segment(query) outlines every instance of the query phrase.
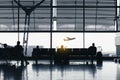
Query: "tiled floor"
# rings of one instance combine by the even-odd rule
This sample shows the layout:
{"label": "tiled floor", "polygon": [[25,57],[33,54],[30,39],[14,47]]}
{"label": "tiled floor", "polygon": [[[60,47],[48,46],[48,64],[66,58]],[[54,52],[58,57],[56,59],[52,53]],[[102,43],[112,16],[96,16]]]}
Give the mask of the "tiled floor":
{"label": "tiled floor", "polygon": [[[94,61],[94,64],[90,64],[86,65],[83,61],[81,62],[71,62],[70,65],[63,65],[65,66],[59,65],[60,66],[56,65],[49,65],[49,61],[38,61],[40,62],[36,65],[34,61],[30,61],[29,60],[30,64],[26,66],[18,66],[2,65],[1,63],[0,68],[0,80],[120,80],[120,64],[118,63],[116,63],[112,61],[104,61],[102,65],[97,65]],[[17,63],[14,61],[15,62],[10,62],[13,64]]]}

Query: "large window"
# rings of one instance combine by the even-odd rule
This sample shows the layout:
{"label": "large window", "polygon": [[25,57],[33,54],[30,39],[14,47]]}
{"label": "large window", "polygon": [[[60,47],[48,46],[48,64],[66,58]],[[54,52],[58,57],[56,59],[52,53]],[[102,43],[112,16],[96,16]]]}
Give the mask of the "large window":
{"label": "large window", "polygon": [[[45,0],[31,12],[30,17],[30,23],[28,31],[48,31],[46,32],[55,31],[69,31],[67,32],[74,31],[78,31],[82,32],[86,31],[86,32],[90,31],[94,32],[95,31],[102,31],[106,32],[113,31],[119,31],[120,27],[119,29],[119,0]],[[25,31],[25,18],[26,12],[28,13],[29,11],[28,12],[23,9],[22,8],[19,4],[19,8],[18,9],[18,4],[14,1],[16,0],[0,0],[0,31]],[[42,0],[17,0],[15,1],[21,1],[19,2],[24,8],[29,9],[30,9]],[[18,25],[19,23],[19,27],[18,29]]]}
{"label": "large window", "polygon": [[[115,40],[116,34],[114,33],[53,33],[53,48],[58,48],[62,45],[64,45],[65,48],[87,48],[93,44],[91,43],[95,43],[96,48],[97,46],[98,51],[102,50],[103,54],[108,54],[115,55],[116,53],[116,49]],[[75,39],[67,41],[65,41],[63,40],[67,38],[67,37],[71,38],[75,38]]]}
{"label": "large window", "polygon": [[[115,33],[84,33],[86,34],[80,33],[53,33],[52,39],[52,43],[51,42],[51,38],[49,33],[29,33],[28,44],[28,55],[31,55],[31,53],[33,49],[34,48],[38,45],[41,48],[51,48],[51,43],[52,45],[52,48],[60,48],[62,44],[66,48],[87,48],[93,44],[91,43],[95,43],[95,44],[99,51],[100,46],[102,49],[103,54],[116,54],[115,46],[120,44],[118,43],[115,44],[115,37],[116,37]],[[15,46],[17,41],[18,41],[18,33],[0,33],[0,38],[1,36],[0,43],[4,44],[5,43],[9,45],[14,47]],[[20,33],[19,35],[19,39],[21,43],[22,46],[23,44],[23,33]],[[69,38],[75,38],[72,40],[66,40]],[[0,45],[2,48],[3,46],[4,45]],[[120,39],[116,40],[119,41],[119,40]]]}

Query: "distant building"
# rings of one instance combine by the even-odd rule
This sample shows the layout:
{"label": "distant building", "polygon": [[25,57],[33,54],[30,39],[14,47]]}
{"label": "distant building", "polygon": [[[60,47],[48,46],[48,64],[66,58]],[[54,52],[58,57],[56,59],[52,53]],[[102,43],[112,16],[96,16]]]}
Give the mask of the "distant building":
{"label": "distant building", "polygon": [[117,33],[116,36],[115,40],[116,50],[116,54],[117,56],[120,55],[120,33]]}

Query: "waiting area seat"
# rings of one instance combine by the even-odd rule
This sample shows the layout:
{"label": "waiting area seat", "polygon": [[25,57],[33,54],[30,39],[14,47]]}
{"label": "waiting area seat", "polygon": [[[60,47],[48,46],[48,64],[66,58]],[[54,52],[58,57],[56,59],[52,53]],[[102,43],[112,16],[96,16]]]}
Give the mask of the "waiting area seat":
{"label": "waiting area seat", "polygon": [[[57,48],[59,49],[51,48],[33,48],[32,54],[31,58],[35,60],[41,59],[50,60],[50,59],[55,60],[64,60],[62,61],[67,60],[76,59],[80,59],[84,57],[84,58],[88,58],[89,59],[98,57],[99,55],[98,56],[96,51],[96,53],[93,53],[88,50],[90,48],[63,48],[65,49]],[[15,48],[13,47],[14,48],[10,48],[4,49],[5,48],[0,48],[0,59],[19,59],[19,57],[17,53],[15,52]],[[101,57],[100,58],[101,60]]]}
{"label": "waiting area seat", "polygon": [[51,48],[41,48],[37,50],[34,48],[32,53],[32,57],[37,57],[41,58],[46,57],[52,57],[50,56],[55,57],[57,55],[62,56],[67,55],[69,57],[75,57],[88,56],[96,56],[96,54],[92,54],[92,53],[88,51],[88,48],[67,48],[63,49],[57,48],[59,49]]}
{"label": "waiting area seat", "polygon": [[74,60],[78,59],[76,60],[83,59],[90,59],[92,62],[94,57],[95,60],[97,56],[98,57],[97,55],[96,57],[97,52],[90,52],[89,48],[61,48],[63,49],[59,48],[58,49],[52,48],[40,48],[39,50],[33,49],[32,56],[32,57],[36,59],[37,62],[37,59],[45,59],[49,60],[47,59],[52,60],[50,59],[54,60],[55,65],[56,64],[61,63],[68,64],[69,62],[69,60],[76,59]]}
{"label": "waiting area seat", "polygon": [[[20,59],[22,54],[19,54],[17,53],[15,48],[14,47],[10,47],[8,48],[0,48],[0,59],[5,60],[16,60]],[[36,55],[38,54],[33,54]]]}

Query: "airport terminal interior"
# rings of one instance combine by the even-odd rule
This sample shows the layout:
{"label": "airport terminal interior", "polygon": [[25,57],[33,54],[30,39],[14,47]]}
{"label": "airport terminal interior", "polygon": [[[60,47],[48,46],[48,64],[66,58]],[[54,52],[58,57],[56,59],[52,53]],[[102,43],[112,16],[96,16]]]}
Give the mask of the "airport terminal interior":
{"label": "airport terminal interior", "polygon": [[120,80],[120,23],[119,17],[120,15],[120,0],[0,0],[0,80]]}

